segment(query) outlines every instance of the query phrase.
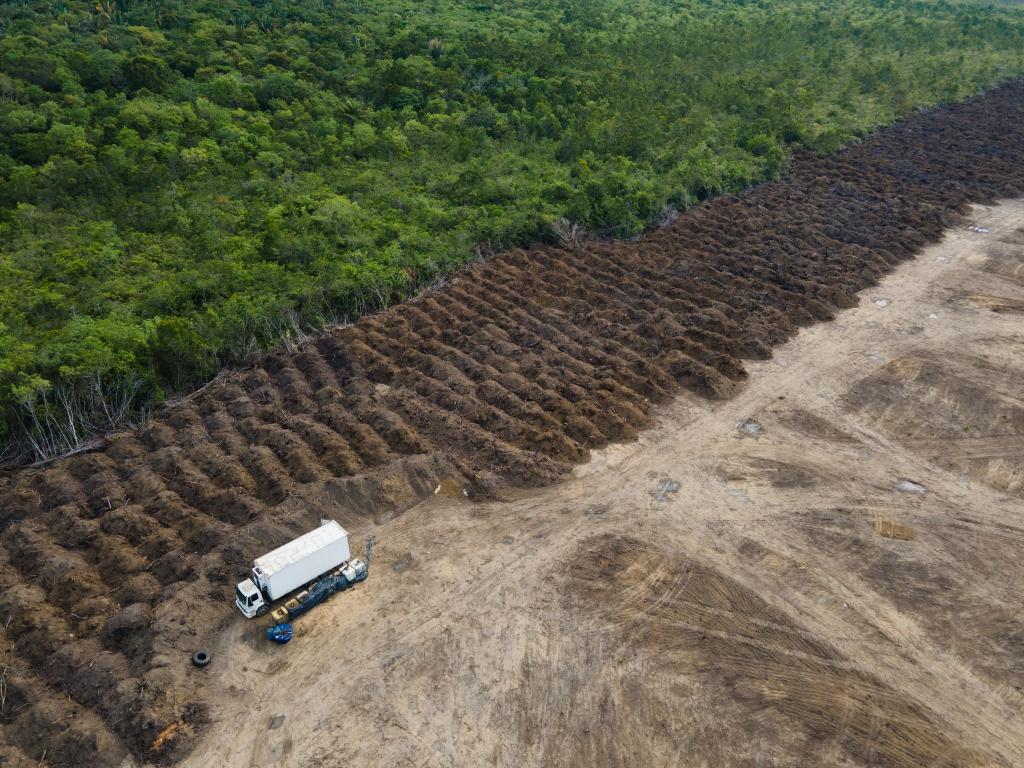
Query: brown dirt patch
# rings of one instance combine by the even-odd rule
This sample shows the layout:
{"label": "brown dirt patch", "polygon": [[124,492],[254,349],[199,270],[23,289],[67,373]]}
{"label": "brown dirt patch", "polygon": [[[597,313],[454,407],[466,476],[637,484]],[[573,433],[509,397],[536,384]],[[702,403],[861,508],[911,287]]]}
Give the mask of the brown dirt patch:
{"label": "brown dirt patch", "polygon": [[662,674],[688,675],[696,671],[712,687],[724,687],[748,708],[748,718],[767,708],[783,715],[807,732],[806,754],[788,756],[803,765],[820,764],[834,744],[859,764],[900,768],[918,768],[922,766],[987,766],[990,762],[960,745],[922,702],[909,701],[870,673],[863,672],[740,583],[697,561],[678,557],[634,539],[608,537],[588,543],[569,568],[570,602],[586,611],[596,610],[631,642],[656,647],[667,665]]}

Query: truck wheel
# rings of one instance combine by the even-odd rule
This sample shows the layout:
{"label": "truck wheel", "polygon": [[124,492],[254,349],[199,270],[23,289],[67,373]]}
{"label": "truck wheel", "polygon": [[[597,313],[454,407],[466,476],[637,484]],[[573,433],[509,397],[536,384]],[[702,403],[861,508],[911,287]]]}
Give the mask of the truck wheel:
{"label": "truck wheel", "polygon": [[257,611],[257,616],[261,617],[265,615],[269,612],[269,607],[264,603]]}
{"label": "truck wheel", "polygon": [[199,668],[203,668],[209,664],[211,660],[211,656],[209,652],[205,650],[199,650],[193,654],[192,659],[193,665]]}

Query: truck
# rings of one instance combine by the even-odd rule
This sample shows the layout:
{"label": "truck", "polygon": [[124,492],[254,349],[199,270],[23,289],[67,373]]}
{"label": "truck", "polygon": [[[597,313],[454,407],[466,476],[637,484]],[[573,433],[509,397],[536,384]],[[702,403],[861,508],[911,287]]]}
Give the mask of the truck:
{"label": "truck", "polygon": [[334,520],[324,520],[319,527],[254,560],[249,577],[235,587],[235,604],[246,618],[263,616],[269,612],[270,604],[305,586],[298,601],[293,599],[287,603],[311,607],[309,597],[315,594],[320,599],[366,578],[368,566],[360,560],[351,558],[347,531]]}

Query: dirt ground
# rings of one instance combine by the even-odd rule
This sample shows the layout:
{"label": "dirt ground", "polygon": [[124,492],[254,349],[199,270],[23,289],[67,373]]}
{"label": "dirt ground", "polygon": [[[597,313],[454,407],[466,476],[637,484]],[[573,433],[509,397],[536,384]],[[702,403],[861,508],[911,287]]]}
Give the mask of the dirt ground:
{"label": "dirt ground", "polygon": [[751,375],[732,399],[715,402],[686,394],[656,411],[656,425],[633,441],[599,450],[565,482],[490,502],[469,502],[455,483],[442,483],[438,494],[386,523],[364,522],[354,530],[358,549],[370,535],[375,541],[370,579],[297,621],[295,640],[280,648],[263,641],[257,621],[233,620],[200,683],[211,719],[185,766],[626,766],[1024,766],[1024,621],[1022,617],[1024,518],[1024,201],[974,208],[969,222],[903,265],[831,322],[803,329],[769,360],[746,364]]}

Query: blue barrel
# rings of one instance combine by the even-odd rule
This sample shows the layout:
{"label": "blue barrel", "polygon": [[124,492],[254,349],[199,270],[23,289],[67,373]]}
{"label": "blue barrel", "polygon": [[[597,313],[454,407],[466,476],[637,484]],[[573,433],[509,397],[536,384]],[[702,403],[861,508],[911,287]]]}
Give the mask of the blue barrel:
{"label": "blue barrel", "polygon": [[282,644],[289,642],[293,636],[293,629],[291,624],[283,623],[267,628],[266,633],[267,639]]}

